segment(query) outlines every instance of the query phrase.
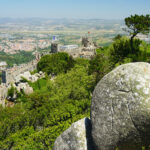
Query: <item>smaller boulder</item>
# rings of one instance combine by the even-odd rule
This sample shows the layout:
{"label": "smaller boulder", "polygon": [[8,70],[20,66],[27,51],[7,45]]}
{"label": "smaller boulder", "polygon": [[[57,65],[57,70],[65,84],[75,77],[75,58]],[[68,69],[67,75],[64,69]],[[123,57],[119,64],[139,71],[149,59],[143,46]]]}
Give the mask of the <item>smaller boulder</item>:
{"label": "smaller boulder", "polygon": [[93,147],[91,135],[91,123],[90,119],[86,118],[84,118],[72,124],[70,128],[69,128],[65,131],[56,139],[53,150],[93,150]]}

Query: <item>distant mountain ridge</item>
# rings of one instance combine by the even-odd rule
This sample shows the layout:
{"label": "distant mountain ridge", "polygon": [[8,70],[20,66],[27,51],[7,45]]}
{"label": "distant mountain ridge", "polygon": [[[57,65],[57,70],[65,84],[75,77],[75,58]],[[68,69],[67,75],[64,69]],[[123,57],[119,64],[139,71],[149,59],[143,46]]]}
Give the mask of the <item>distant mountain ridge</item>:
{"label": "distant mountain ridge", "polygon": [[59,23],[64,24],[69,23],[69,24],[77,22],[80,23],[96,23],[111,24],[117,23],[118,24],[124,24],[123,22],[125,21],[121,20],[115,20],[111,19],[113,20],[101,19],[72,19],[64,18],[58,19],[38,18],[9,18],[5,17],[7,18],[0,18],[0,24],[15,23],[26,23],[30,24],[31,22],[31,24],[36,23],[40,23],[38,24],[43,23],[54,24],[54,23],[58,24]]}

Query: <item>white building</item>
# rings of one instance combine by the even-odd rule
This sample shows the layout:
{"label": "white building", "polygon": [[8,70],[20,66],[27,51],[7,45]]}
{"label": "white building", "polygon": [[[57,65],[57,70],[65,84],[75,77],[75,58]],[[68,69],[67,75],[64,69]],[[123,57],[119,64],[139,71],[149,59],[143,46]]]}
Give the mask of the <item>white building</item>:
{"label": "white building", "polygon": [[63,45],[65,46],[60,46],[59,49],[62,50],[71,50],[79,48],[78,47],[78,45]]}

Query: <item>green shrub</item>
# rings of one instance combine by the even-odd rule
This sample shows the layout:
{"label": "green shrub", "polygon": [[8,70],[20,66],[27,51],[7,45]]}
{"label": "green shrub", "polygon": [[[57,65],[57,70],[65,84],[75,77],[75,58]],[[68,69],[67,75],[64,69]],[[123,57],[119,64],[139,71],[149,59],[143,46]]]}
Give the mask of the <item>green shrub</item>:
{"label": "green shrub", "polygon": [[36,82],[32,84],[35,90],[33,94],[26,96],[26,100],[21,103],[17,104],[12,108],[8,108],[0,110],[0,149],[15,149],[13,150],[39,149],[52,150],[53,145],[56,138],[74,122],[85,117],[90,117],[91,92],[92,92],[91,88],[93,85],[94,79],[93,75],[88,75],[87,69],[84,64],[80,66],[78,62],[73,68],[66,73],[59,74],[56,78],[52,81],[48,79],[41,79]]}
{"label": "green shrub", "polygon": [[74,65],[75,62],[74,62],[73,58],[66,53],[65,52],[62,52],[53,54],[49,55],[46,55],[42,57],[37,66],[37,70],[40,71],[46,72],[49,76],[49,74],[54,74],[56,75],[60,73],[66,73],[67,71],[67,70],[71,69]]}
{"label": "green shrub", "polygon": [[17,89],[11,85],[11,88],[8,89],[8,91],[7,95],[11,97],[12,99],[15,93],[16,93]]}
{"label": "green shrub", "polygon": [[89,74],[93,74],[95,75],[96,83],[98,83],[102,77],[108,73],[111,69],[110,67],[111,67],[110,63],[108,59],[108,56],[104,56],[104,55],[100,53],[101,54],[98,54],[94,57],[91,59],[89,63],[90,63],[89,68]]}
{"label": "green shrub", "polygon": [[135,53],[133,54],[131,49],[130,40],[128,38],[124,37],[121,38],[116,40],[115,40],[110,49],[110,60],[113,64],[114,65],[119,62],[123,62],[125,58],[129,57],[129,58],[133,56],[133,55],[137,55],[138,54],[140,50],[140,46],[141,42],[139,39],[134,39],[133,44],[134,49]]}

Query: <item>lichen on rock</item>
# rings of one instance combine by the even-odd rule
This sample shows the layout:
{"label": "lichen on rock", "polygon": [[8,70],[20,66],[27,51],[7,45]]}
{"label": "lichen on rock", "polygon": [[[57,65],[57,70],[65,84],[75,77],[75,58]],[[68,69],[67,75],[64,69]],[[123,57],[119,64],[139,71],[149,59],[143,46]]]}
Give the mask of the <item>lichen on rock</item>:
{"label": "lichen on rock", "polygon": [[95,146],[98,150],[112,150],[119,146],[123,150],[131,150],[129,149],[136,150],[141,149],[141,146],[144,145],[148,146],[150,143],[149,139],[150,137],[150,64],[141,62],[139,63],[131,63],[119,66],[114,70],[108,74],[99,82],[94,91],[92,101],[91,112],[92,130],[92,134]]}

